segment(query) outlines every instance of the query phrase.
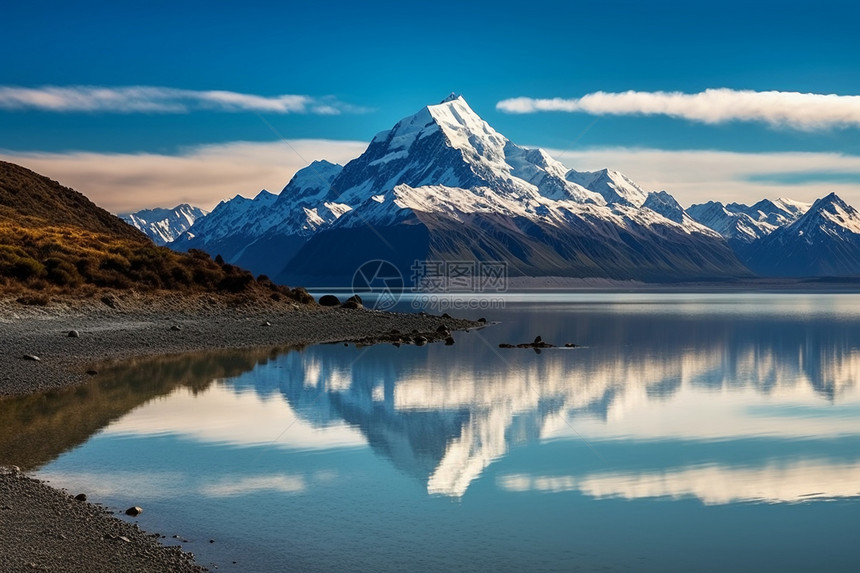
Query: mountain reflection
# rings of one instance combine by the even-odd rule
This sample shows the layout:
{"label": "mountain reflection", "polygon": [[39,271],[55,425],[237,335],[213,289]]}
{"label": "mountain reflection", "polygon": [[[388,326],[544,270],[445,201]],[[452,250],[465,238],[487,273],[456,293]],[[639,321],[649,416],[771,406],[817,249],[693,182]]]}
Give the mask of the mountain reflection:
{"label": "mountain reflection", "polygon": [[[825,318],[759,319],[675,314],[670,317],[631,313],[607,321],[604,315],[580,313],[564,317],[523,315],[496,329],[459,335],[457,347],[345,349],[338,346],[318,346],[277,359],[283,374],[263,381],[250,378],[234,383],[263,393],[280,391],[300,417],[320,427],[340,420],[360,430],[374,450],[390,459],[396,467],[426,484],[428,493],[460,497],[487,466],[518,444],[556,438],[601,440],[698,441],[740,440],[766,436],[779,442],[859,434],[853,416],[845,416],[840,404],[851,407],[856,399],[855,382],[860,374],[860,354],[850,341],[857,340],[858,324]],[[520,341],[542,332],[544,340],[586,342],[587,348],[545,351],[540,355],[521,350],[498,351],[498,340]],[[678,475],[698,477],[711,475],[676,467]],[[831,409],[807,418],[810,406]],[[746,469],[738,474],[752,480],[757,472]],[[788,478],[797,482],[798,472],[783,472]],[[856,475],[852,465],[838,475]],[[730,461],[720,458],[712,463],[726,465]],[[695,487],[681,490],[697,495]]]}

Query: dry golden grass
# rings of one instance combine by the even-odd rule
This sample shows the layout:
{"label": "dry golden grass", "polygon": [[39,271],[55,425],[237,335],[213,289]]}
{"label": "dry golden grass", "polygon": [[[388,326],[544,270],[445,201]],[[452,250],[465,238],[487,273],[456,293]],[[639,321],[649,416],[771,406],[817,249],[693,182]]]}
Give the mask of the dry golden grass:
{"label": "dry golden grass", "polygon": [[30,304],[46,304],[50,294],[93,294],[96,289],[132,289],[143,292],[164,290],[194,293],[211,292],[265,296],[278,300],[283,297],[299,302],[313,301],[305,291],[276,285],[264,276],[256,278],[249,272],[211,257],[202,251],[180,253],[155,245],[143,234],[90,202],[80,194],[19,166],[0,162],[0,293],[20,294],[21,301]]}

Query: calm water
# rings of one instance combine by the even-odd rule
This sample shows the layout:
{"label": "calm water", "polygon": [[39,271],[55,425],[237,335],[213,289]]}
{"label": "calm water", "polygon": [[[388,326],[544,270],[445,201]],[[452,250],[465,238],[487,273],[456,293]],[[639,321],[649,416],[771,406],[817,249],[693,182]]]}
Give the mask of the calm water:
{"label": "calm water", "polygon": [[[504,309],[459,312],[502,322],[483,331],[455,334],[457,345],[418,347],[320,345],[306,349],[205,355],[142,363],[110,371],[88,388],[0,404],[0,418],[7,430],[0,449],[25,460],[39,477],[117,509],[141,505],[140,525],[195,553],[199,562],[224,571],[400,571],[404,570],[525,571],[612,570],[689,571],[856,571],[860,562],[860,391],[860,294],[684,294],[672,293],[508,297]],[[498,350],[499,342],[528,342],[538,334],[551,344],[578,343],[580,349]]]}

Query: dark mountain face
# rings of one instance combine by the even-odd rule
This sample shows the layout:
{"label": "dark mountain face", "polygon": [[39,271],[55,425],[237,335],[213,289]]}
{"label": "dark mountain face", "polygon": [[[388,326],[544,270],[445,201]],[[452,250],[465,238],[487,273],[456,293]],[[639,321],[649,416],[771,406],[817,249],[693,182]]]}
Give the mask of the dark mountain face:
{"label": "dark mountain face", "polygon": [[389,261],[399,269],[407,284],[412,284],[412,266],[421,261],[470,262],[504,262],[508,276],[600,277],[657,281],[668,281],[725,277],[728,268],[737,276],[749,276],[749,271],[741,265],[724,242],[705,238],[698,240],[686,236],[672,225],[616,229],[599,220],[584,219],[566,228],[540,224],[524,217],[510,217],[496,213],[480,213],[457,219],[434,213],[417,213],[413,219],[393,226],[373,227],[335,228],[318,233],[297,254],[277,278],[315,285],[348,285],[355,271],[367,261],[379,259]]}

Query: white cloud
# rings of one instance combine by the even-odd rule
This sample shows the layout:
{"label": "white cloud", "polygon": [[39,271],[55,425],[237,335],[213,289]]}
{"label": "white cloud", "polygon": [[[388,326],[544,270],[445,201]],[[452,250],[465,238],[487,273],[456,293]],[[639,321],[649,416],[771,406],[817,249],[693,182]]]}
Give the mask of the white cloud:
{"label": "white cloud", "polygon": [[284,114],[293,113],[308,113],[326,115],[338,114],[342,112],[360,112],[365,110],[341,102],[330,96],[319,98],[303,95],[290,95],[264,96],[220,90],[192,90],[153,86],[129,86],[111,87],[89,86],[46,86],[35,88],[28,88],[13,86],[0,86],[0,109],[9,111],[32,110],[55,112],[167,113],[185,113],[195,110],[208,110],[228,112],[248,111]]}
{"label": "white cloud", "polygon": [[[111,154],[87,152],[52,153],[0,151],[0,159],[19,164],[76,189],[107,210],[117,213],[159,206],[171,207],[184,201],[210,210],[218,202],[239,194],[250,198],[262,189],[279,192],[297,170],[320,158],[343,164],[365,151],[366,142],[323,140],[291,140],[278,142],[234,142],[189,148],[178,155],[140,154]],[[580,170],[596,170],[607,167],[623,172],[648,191],[667,190],[684,206],[711,200],[751,203],[761,199],[785,197],[809,202],[833,192],[860,208],[860,157],[835,153],[802,152],[780,153],[749,153],[701,150],[673,150],[616,147],[573,150],[547,150],[566,166]],[[796,183],[778,183],[791,179],[792,174],[801,176]],[[843,177],[815,178],[821,174]]]}
{"label": "white cloud", "polygon": [[503,100],[497,103],[497,109],[510,113],[530,113],[551,111],[564,112],[583,112],[595,115],[662,115],[710,124],[715,124],[733,121],[752,121],[803,130],[860,127],[860,96],[771,91],[734,90],[722,88],[691,94],[676,92],[650,92],[630,91],[619,93],[595,92],[579,98],[565,99],[561,98],[541,99],[522,97]]}
{"label": "white cloud", "polygon": [[131,211],[158,206],[169,207],[186,202],[209,210],[220,201],[238,195],[252,197],[263,188],[278,193],[299,169],[320,158],[342,164],[358,156],[368,145],[363,142],[323,140],[292,140],[266,143],[236,142],[190,148],[178,155],[142,154],[118,154],[83,152],[57,153],[0,151],[0,160],[16,163],[52,178],[83,193],[96,204],[114,213]]}
{"label": "white cloud", "polygon": [[[667,190],[684,206],[709,200],[749,203],[765,198],[775,199],[781,197],[810,202],[834,191],[851,205],[860,206],[860,157],[831,152],[793,152],[751,153],[705,150],[668,150],[641,148],[614,147],[577,150],[547,150],[557,159],[567,166],[580,170],[596,170],[608,167],[622,172],[648,191]],[[789,179],[798,175],[798,183],[778,183]],[[826,175],[845,175],[840,181]]]}

